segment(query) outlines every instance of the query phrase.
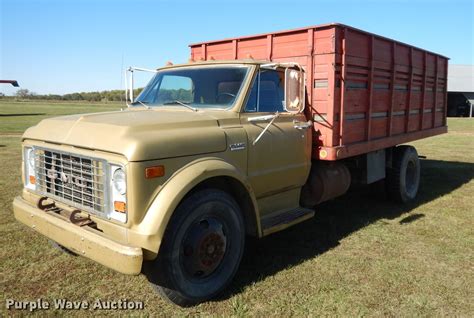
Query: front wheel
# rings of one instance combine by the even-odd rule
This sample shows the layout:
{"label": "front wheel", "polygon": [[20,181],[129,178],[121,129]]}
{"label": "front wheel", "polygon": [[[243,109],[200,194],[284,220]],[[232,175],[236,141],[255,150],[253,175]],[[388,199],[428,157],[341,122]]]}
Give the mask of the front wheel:
{"label": "front wheel", "polygon": [[239,206],[229,194],[217,189],[207,189],[193,193],[189,196],[178,206],[167,227],[162,245],[157,259],[147,266],[147,277],[160,294],[170,301],[181,306],[189,306],[213,298],[228,285],[237,271],[243,253],[245,236],[244,224]]}
{"label": "front wheel", "polygon": [[414,147],[404,145],[394,148],[393,152],[392,167],[388,168],[386,172],[386,186],[387,192],[390,198],[398,202],[404,203],[414,199],[418,192],[420,181],[420,173],[421,169],[417,151]]}

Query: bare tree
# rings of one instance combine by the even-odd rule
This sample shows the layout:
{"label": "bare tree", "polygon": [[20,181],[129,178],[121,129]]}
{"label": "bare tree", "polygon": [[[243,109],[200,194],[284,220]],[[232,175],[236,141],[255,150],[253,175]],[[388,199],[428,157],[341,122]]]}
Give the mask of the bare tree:
{"label": "bare tree", "polygon": [[27,89],[18,89],[15,94],[15,96],[22,98],[26,98],[30,96],[31,94],[31,92]]}

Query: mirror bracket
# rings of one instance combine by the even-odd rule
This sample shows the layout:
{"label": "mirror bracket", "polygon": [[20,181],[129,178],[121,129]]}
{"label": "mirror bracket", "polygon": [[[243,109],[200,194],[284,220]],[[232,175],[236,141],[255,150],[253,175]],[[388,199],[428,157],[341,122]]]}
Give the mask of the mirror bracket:
{"label": "mirror bracket", "polygon": [[148,68],[134,67],[131,66],[126,69],[124,73],[125,89],[125,102],[128,108],[132,106],[128,102],[133,103],[134,101],[133,91],[134,89],[134,71],[148,72],[153,73],[157,73],[158,71],[159,70],[146,69]]}
{"label": "mirror bracket", "polygon": [[280,114],[282,114],[277,111],[275,114],[271,115],[261,116],[250,118],[248,118],[248,121],[251,122],[259,121],[263,120],[270,120],[270,121],[257,137],[253,142],[252,145],[255,145],[269,128],[273,123],[280,115]]}

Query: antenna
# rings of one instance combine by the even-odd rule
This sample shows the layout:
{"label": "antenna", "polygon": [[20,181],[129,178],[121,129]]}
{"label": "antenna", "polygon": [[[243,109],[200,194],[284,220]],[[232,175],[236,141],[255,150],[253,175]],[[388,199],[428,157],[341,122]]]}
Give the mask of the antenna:
{"label": "antenna", "polygon": [[[120,90],[124,89],[123,88],[124,82],[123,83],[124,74],[123,70],[124,60],[124,53],[122,52],[121,60],[120,73],[121,77],[120,75]],[[120,101],[122,101],[122,96],[120,93]]]}

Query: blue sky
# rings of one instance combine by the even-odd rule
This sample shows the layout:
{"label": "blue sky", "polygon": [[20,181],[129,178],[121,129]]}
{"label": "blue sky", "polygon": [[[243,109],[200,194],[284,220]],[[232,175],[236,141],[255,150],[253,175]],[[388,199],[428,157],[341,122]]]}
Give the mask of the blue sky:
{"label": "blue sky", "polygon": [[[450,64],[474,64],[474,9],[472,0],[417,0],[309,1],[292,0],[216,1],[201,0],[197,1],[139,0],[132,1],[86,0],[0,0],[0,79],[17,79],[23,87],[40,94],[91,91],[122,88],[122,69],[130,65],[152,68],[164,65],[166,61],[185,62],[189,56],[188,43],[295,28],[332,22],[340,22],[436,52],[451,58]],[[2,84],[0,92],[11,94],[17,90]],[[146,78],[139,78],[140,85]]]}

